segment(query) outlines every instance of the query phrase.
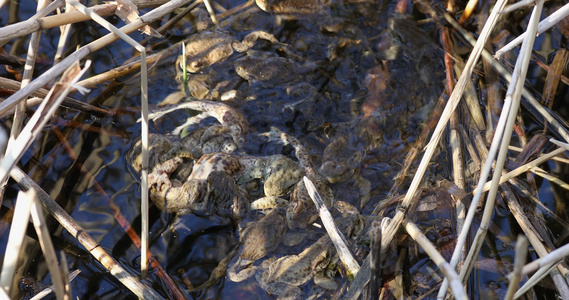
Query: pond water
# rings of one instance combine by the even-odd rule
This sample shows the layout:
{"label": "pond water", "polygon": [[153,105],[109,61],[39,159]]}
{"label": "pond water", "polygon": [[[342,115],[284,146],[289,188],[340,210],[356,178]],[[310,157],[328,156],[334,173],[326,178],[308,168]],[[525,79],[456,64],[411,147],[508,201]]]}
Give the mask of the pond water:
{"label": "pond water", "polygon": [[[300,169],[321,179],[337,203],[333,212],[343,211],[339,204],[351,208],[335,220],[344,226],[353,252],[360,264],[369,252],[368,226],[374,220],[396,213],[396,202],[385,204],[384,200],[404,194],[420,157],[410,166],[409,173],[398,181],[393,180],[404,166],[407,155],[414,148],[420,149],[430,126],[426,124],[440,98],[445,99],[444,51],[440,39],[440,26],[410,4],[404,9],[395,1],[332,1],[312,10],[280,15],[268,13],[253,5],[223,20],[218,30],[210,23],[201,6],[166,34],[167,39],[150,39],[151,52],[156,52],[186,39],[188,51],[199,51],[186,62],[190,72],[187,93],[194,99],[222,102],[247,120],[246,132],[239,135],[245,142],[240,144],[226,129],[218,136],[226,143],[236,141],[238,149],[230,154],[242,162],[266,163],[265,159],[282,155],[297,164],[304,149],[312,164],[312,170],[303,165]],[[140,135],[140,94],[139,77],[133,74],[99,86],[85,96],[74,94],[76,98],[109,109],[114,114],[103,118],[63,109],[53,118],[58,122],[46,127],[45,135],[34,144],[21,161],[22,168],[57,201],[105,249],[134,274],[138,274],[140,255],[116,219],[110,204],[116,205],[121,213],[136,229],[140,228],[140,186],[138,176],[129,159],[129,151]],[[190,291],[192,298],[269,298],[290,293],[302,298],[333,298],[344,292],[349,280],[331,245],[323,241],[324,229],[305,224],[314,215],[294,215],[301,205],[310,206],[288,188],[280,197],[288,202],[278,211],[287,222],[282,238],[274,241],[276,247],[254,262],[255,274],[239,282],[223,275],[206,288],[193,290],[208,280],[214,269],[236,249],[238,255],[243,255],[244,228],[253,227],[267,213],[251,209],[246,216],[223,216],[216,210],[197,213],[175,214],[151,207],[150,250],[179,286]],[[521,231],[506,207],[498,207],[469,285],[471,298],[503,298],[507,287],[506,274],[511,270],[516,235]],[[426,176],[420,207],[411,216],[436,246],[449,258],[456,231],[454,200],[440,187],[445,180],[453,181],[449,150],[444,146],[437,154]],[[73,295],[82,298],[135,298],[132,294],[98,264],[71,235],[52,224],[57,247],[64,249],[70,268],[82,271],[72,284]],[[434,298],[441,280],[431,274],[438,268],[408,236],[401,234],[396,240],[383,274],[386,286],[400,270],[396,262],[403,248],[408,253],[402,266],[407,295],[414,298],[424,295]],[[179,80],[179,51],[151,66],[149,74],[149,100],[155,111],[167,96],[185,89]],[[91,74],[100,73],[128,61],[136,51],[118,41],[89,57],[95,62]],[[24,265],[16,276],[48,284],[50,279],[37,243],[29,237]],[[170,133],[200,110],[177,110],[151,123],[151,132],[162,136]],[[245,180],[238,174],[233,177],[250,202],[267,194],[269,178]],[[74,27],[70,43],[83,45],[106,32],[90,22]],[[40,71],[51,65],[57,38],[54,30],[48,30],[41,43]],[[557,187],[538,180],[539,196],[552,211],[560,211],[565,197],[552,195]],[[273,261],[304,254],[311,270],[300,269],[304,260],[288,266],[295,280],[275,275],[271,283],[269,273],[283,271]],[[547,214],[557,246],[566,240],[562,225],[567,216],[562,212],[557,220]],[[211,117],[182,129],[185,137],[220,123]],[[3,205],[12,209],[18,187],[11,181]],[[277,130],[286,133],[302,145],[302,149],[274,137]],[[33,14],[33,4],[22,1],[19,15],[22,20]],[[184,158],[184,166],[193,164],[205,150],[202,136],[195,159]],[[0,249],[4,252],[7,239],[8,221],[3,221]],[[156,275],[152,272],[146,282],[164,294]],[[243,5],[245,1],[217,1],[227,9]],[[73,154],[62,148],[57,136],[60,132],[71,146]],[[556,174],[564,176],[566,167],[551,164],[547,166]],[[217,39],[213,46],[203,41],[195,45],[191,43],[202,36]],[[209,192],[228,188],[205,180]],[[168,179],[183,179],[182,170],[176,170]],[[0,24],[6,25],[7,11],[3,8],[0,15]],[[258,30],[266,33],[253,41],[250,37]],[[463,116],[461,122],[470,129],[469,117]],[[144,38],[139,32],[131,35],[140,41]],[[211,48],[227,46],[212,55]],[[218,135],[207,140],[217,144]],[[229,120],[223,126],[236,125]],[[529,129],[540,126],[530,123]],[[174,158],[183,158],[175,151]]]}

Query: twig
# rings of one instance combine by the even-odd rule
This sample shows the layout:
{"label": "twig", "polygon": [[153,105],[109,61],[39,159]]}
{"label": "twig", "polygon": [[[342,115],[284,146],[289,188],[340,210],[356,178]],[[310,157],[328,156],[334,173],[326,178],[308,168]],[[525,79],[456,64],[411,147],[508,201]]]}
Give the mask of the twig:
{"label": "twig", "polygon": [[[569,132],[551,115],[547,109],[542,106],[528,90],[524,88],[522,94],[532,107],[536,109],[557,131],[568,143],[569,141]],[[483,59],[490,63],[493,68],[508,82],[511,82],[512,76],[509,71],[498,62],[487,50],[483,50],[482,55]],[[445,13],[444,16],[447,21],[473,46],[476,42],[473,37],[456,22],[449,14]]]}
{"label": "twig", "polygon": [[458,299],[468,299],[465,289],[458,275],[454,269],[443,257],[436,249],[435,247],[413,222],[406,220],[405,225],[405,229],[409,234],[423,249],[435,263],[439,268],[446,278],[450,283],[450,286],[455,298]]}
{"label": "twig", "polygon": [[31,209],[30,211],[32,219],[46,263],[47,264],[54,289],[57,299],[63,300],[65,297],[64,285],[65,279],[59,267],[54,247],[50,237],[43,210],[37,198],[37,193],[32,189],[25,192],[25,196],[31,203]]}
{"label": "twig", "polygon": [[[77,11],[67,12],[63,14],[46,17],[43,17],[53,10],[64,3],[64,1],[57,1],[55,6],[54,4],[48,6],[51,10],[35,18],[31,18],[25,21],[5,26],[0,29],[0,45],[3,45],[12,39],[27,35],[33,32],[56,27],[68,24],[80,22],[89,20],[89,18],[83,14]],[[99,15],[108,16],[114,14],[116,7],[116,3],[108,3],[110,4],[96,5],[92,7]]]}
{"label": "twig", "polygon": [[[28,96],[33,92],[51,81],[76,61],[81,60],[91,53],[100,49],[110,43],[118,39],[116,35],[111,33],[94,41],[89,44],[82,47],[60,62],[57,66],[53,67],[34,80],[24,89],[18,91],[0,104],[0,115],[12,107],[23,98]],[[145,25],[150,23],[168,13],[178,7],[190,1],[191,0],[172,0],[140,17],[138,21],[125,25],[120,29],[125,33],[130,33]]]}
{"label": "twig", "polygon": [[18,194],[16,205],[14,211],[14,217],[11,226],[1,271],[0,274],[0,290],[3,290],[9,293],[12,287],[12,283],[18,260],[24,239],[30,215],[31,203],[31,199],[27,198],[22,194]]}
{"label": "twig", "polygon": [[[500,151],[498,155],[490,189],[486,203],[480,226],[476,234],[474,243],[468,254],[465,264],[461,270],[461,278],[465,279],[473,267],[475,258],[480,250],[490,222],[501,174],[507,154],[507,148],[512,135],[506,134],[512,132],[520,102],[532,48],[535,40],[535,35],[529,35],[524,41],[515,66],[514,75],[508,89],[504,103],[511,101],[511,108],[508,113],[504,134],[500,142]],[[543,6],[542,0],[537,3],[532,13],[528,26],[529,32],[535,32]],[[494,157],[491,153],[488,158],[487,163]],[[495,135],[493,142],[493,146],[495,140],[498,135]],[[481,177],[481,182],[485,179]],[[476,188],[479,190],[480,186]]]}
{"label": "twig", "polygon": [[5,156],[0,162],[0,182],[5,182],[12,168],[20,159],[25,151],[40,133],[47,122],[63,100],[70,91],[70,85],[76,83],[88,68],[91,61],[87,61],[83,70],[77,70],[79,67],[75,65],[76,68],[71,68],[62,76],[61,85],[55,85],[46,99],[39,107],[16,140],[12,145],[8,145]]}
{"label": "twig", "polygon": [[507,293],[504,299],[509,300],[513,299],[513,295],[518,288],[519,283],[522,277],[522,269],[525,262],[527,258],[528,245],[528,241],[523,235],[519,235],[516,243],[515,258],[514,268],[513,275],[510,279],[510,282],[508,286]]}
{"label": "twig", "polygon": [[[531,34],[538,35],[544,32],[562,20],[569,15],[569,4],[565,4],[565,5],[540,22],[537,28],[537,32]],[[523,41],[528,33],[528,30],[522,34],[500,49],[496,52],[495,57],[498,59],[506,52],[512,49]]]}
{"label": "twig", "polygon": [[149,228],[148,223],[148,210],[149,206],[148,191],[148,103],[147,80],[146,50],[143,46],[98,15],[80,3],[74,0],[66,0],[69,4],[73,5],[76,9],[91,17],[93,20],[125,41],[131,46],[141,53],[141,58],[141,108],[142,120],[141,127],[142,136],[141,140],[142,144],[142,157],[141,180],[142,191],[141,192],[141,205],[142,219],[141,238],[142,242],[141,247],[141,273],[143,278],[145,278],[148,270],[148,232]]}
{"label": "twig", "polygon": [[156,291],[144,285],[139,281],[125,269],[111,256],[82,228],[76,222],[73,218],[29,177],[19,167],[14,167],[11,171],[10,176],[19,184],[26,189],[34,189],[37,193],[43,205],[57,221],[89,251],[108,271],[126,287],[134,293],[137,297],[147,299],[163,299]]}
{"label": "twig", "polygon": [[[505,174],[501,176],[499,180],[499,185],[524,173],[556,156],[568,150],[563,148],[559,148],[538,158]],[[491,182],[487,182],[483,187],[482,191],[485,192],[489,190],[491,186]]]}
{"label": "twig", "polygon": [[347,246],[347,242],[344,236],[337,228],[331,215],[316,189],[309,178],[304,175],[303,180],[307,190],[311,198],[315,204],[319,212],[323,224],[328,234],[336,249],[341,260],[347,269],[348,277],[352,278],[356,276],[360,268],[360,267]]}

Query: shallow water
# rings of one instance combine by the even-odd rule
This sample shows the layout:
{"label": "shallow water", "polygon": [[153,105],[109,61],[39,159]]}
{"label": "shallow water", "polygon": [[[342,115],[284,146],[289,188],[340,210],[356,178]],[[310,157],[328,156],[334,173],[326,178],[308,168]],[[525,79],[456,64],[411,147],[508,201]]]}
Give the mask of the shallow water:
{"label": "shallow water", "polygon": [[[295,159],[293,148],[277,142],[268,142],[260,134],[276,127],[299,139],[309,150],[318,168],[325,159],[324,149],[338,138],[346,138],[353,153],[362,155],[362,161],[351,168],[371,183],[370,201],[361,211],[369,216],[377,203],[387,197],[408,151],[412,148],[444,87],[443,56],[438,30],[433,23],[417,26],[415,21],[425,18],[415,8],[404,17],[395,12],[395,1],[387,1],[384,9],[374,2],[334,2],[317,17],[306,16],[296,20],[281,20],[256,8],[241,14],[222,28],[239,40],[253,30],[265,30],[290,47],[292,54],[266,41],[257,42],[248,55],[283,57],[292,60],[298,68],[291,79],[277,85],[259,80],[249,82],[239,77],[234,68],[234,61],[247,54],[234,53],[225,61],[219,62],[190,77],[191,83],[211,91],[205,98],[216,100],[226,91],[235,90],[238,96],[231,101],[241,109],[250,126],[247,142],[240,151],[249,155],[271,155],[281,153]],[[131,243],[109,208],[109,201],[115,204],[130,223],[139,228],[139,184],[125,158],[127,151],[139,135],[139,80],[137,76],[118,79],[119,85],[98,87],[86,96],[73,96],[117,111],[114,116],[101,119],[62,109],[57,117],[66,120],[72,119],[105,130],[102,134],[81,128],[57,126],[76,153],[72,156],[58,145],[53,128],[46,128],[45,137],[36,142],[20,162],[24,170],[70,213],[72,217],[112,255],[135,274],[139,264],[139,251]],[[185,278],[195,286],[207,280],[211,272],[236,245],[239,237],[236,226],[188,214],[176,220],[184,226],[170,229],[176,217],[153,208],[151,212],[151,252],[181,287]],[[513,261],[515,237],[520,231],[512,217],[496,213],[470,285],[472,298],[502,298],[508,285],[504,278]],[[92,259],[73,238],[53,225],[53,232],[62,239],[58,247],[65,248],[69,267],[83,271],[72,284],[74,297],[125,298],[134,297]],[[436,267],[408,237],[401,247],[411,249],[406,264],[405,281],[414,287],[408,291],[414,297],[425,293],[437,283],[416,279],[428,276]],[[149,74],[150,103],[157,105],[169,94],[182,88],[176,80],[176,56],[154,65]],[[435,243],[445,234],[455,235],[452,203],[445,203],[415,215],[419,225]],[[191,293],[194,298],[272,298],[253,279],[238,283],[222,280],[208,289]],[[91,57],[97,62],[91,72],[99,73],[127,61],[134,51],[119,42]],[[27,276],[44,283],[50,282],[38,245],[30,237],[25,265],[16,277]],[[356,179],[330,184],[336,199],[359,206],[361,195]],[[452,179],[448,150],[443,150],[428,171],[427,180],[432,185],[442,178]],[[165,134],[184,122],[189,111],[179,111],[151,124],[151,132]],[[283,246],[270,256],[296,254],[325,233],[320,229],[311,229],[309,241],[296,246]],[[195,32],[194,25],[185,20],[175,29],[166,46]],[[563,210],[553,196],[551,186],[545,182],[539,189],[539,197],[552,209]],[[330,298],[334,290],[326,290],[309,281],[302,289],[303,296],[318,295],[323,298]],[[303,94],[298,95],[290,91],[300,83],[310,84],[318,93],[303,100]],[[3,204],[13,208],[17,186],[11,183]],[[48,36],[41,52],[52,58],[53,36]],[[89,33],[82,40],[88,40],[104,32],[91,25]],[[348,280],[341,270],[333,278],[340,286]],[[391,280],[395,271],[392,263],[384,274],[385,280]],[[357,255],[360,263],[369,250],[363,245]],[[5,249],[7,234],[5,230],[0,239],[0,249]],[[151,272],[149,280],[159,290],[158,278]],[[342,162],[349,159],[339,150],[333,154]],[[392,204],[383,214],[392,217],[396,208]],[[562,167],[550,166],[556,174],[566,174]],[[434,227],[439,221],[450,222],[450,227]],[[562,231],[553,235],[560,241],[567,239]],[[20,15],[24,20],[33,11],[21,10]],[[410,177],[396,191],[403,194]],[[216,124],[215,120],[207,119],[198,126]],[[227,8],[242,4],[220,1]],[[78,170],[82,164],[93,178]],[[104,194],[95,187],[94,181],[103,188]],[[447,240],[436,246],[448,247]]]}

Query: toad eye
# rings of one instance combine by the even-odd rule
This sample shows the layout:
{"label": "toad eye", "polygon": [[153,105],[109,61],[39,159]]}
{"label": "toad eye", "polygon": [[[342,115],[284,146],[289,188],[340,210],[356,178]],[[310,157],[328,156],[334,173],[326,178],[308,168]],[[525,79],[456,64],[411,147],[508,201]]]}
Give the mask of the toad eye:
{"label": "toad eye", "polygon": [[192,70],[198,70],[205,66],[205,63],[201,61],[194,61],[189,64],[189,69]]}

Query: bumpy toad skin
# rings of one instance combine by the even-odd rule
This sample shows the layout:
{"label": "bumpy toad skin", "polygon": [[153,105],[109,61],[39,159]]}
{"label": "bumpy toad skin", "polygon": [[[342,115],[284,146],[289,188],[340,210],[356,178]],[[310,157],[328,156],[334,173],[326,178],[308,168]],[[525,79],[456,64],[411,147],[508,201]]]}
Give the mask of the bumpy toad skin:
{"label": "bumpy toad skin", "polygon": [[269,157],[244,157],[240,160],[246,167],[245,172],[238,179],[238,183],[242,184],[255,179],[262,179],[264,182],[264,192],[265,196],[274,196],[278,197],[286,195],[291,189],[305,174],[304,169],[296,162],[282,155],[274,155]]}
{"label": "bumpy toad skin", "polygon": [[[149,115],[149,119],[154,120],[160,118],[169,113],[179,109],[191,109],[203,112],[188,119],[186,123],[178,128],[184,128],[193,124],[197,124],[202,120],[209,117],[214,117],[220,124],[228,129],[236,144],[240,146],[244,143],[245,135],[248,131],[248,122],[241,112],[237,109],[225,103],[213,101],[202,100],[198,101],[192,99],[174,107],[154,112]],[[208,137],[212,136],[211,132],[208,134],[205,133],[215,130],[210,128],[204,132],[204,136]],[[223,128],[219,129],[214,129],[223,132]]]}
{"label": "bumpy toad skin", "polygon": [[[300,164],[305,170],[307,178],[312,181],[326,206],[329,207],[333,206],[334,200],[333,192],[324,179],[318,173],[315,169],[312,160],[308,151],[297,139],[275,128],[268,133],[269,138],[277,139],[294,147],[296,156]],[[290,229],[301,228],[305,228],[319,217],[316,207],[310,197],[302,179],[296,185],[291,195],[291,203],[287,209],[287,221]]]}
{"label": "bumpy toad skin", "polygon": [[240,282],[254,275],[256,268],[250,265],[255,261],[264,257],[277,249],[286,230],[286,223],[284,215],[277,209],[274,209],[258,221],[251,224],[244,229],[240,235],[240,243],[241,247],[238,261],[229,268],[228,275],[229,279],[234,282]]}
{"label": "bumpy toad skin", "polygon": [[296,294],[295,292],[299,287],[312,279],[314,275],[323,270],[330,262],[333,246],[328,236],[324,236],[308,248],[297,255],[291,255],[283,257],[273,261],[265,261],[262,267],[266,267],[255,274],[257,279],[263,289],[271,294],[277,295],[290,294],[288,293]]}
{"label": "bumpy toad skin", "polygon": [[354,180],[360,191],[360,206],[362,207],[366,205],[370,198],[371,183],[360,174],[359,169],[361,165],[364,154],[361,149],[355,149],[350,144],[345,136],[341,136],[329,144],[324,151],[322,159],[322,163],[319,169],[319,173],[331,184],[342,183],[346,182],[350,180]]}
{"label": "bumpy toad skin", "polygon": [[[219,31],[202,31],[190,37],[185,44],[186,52],[186,69],[191,73],[197,73],[214,64],[224,61],[236,51],[241,52],[247,51],[259,38],[265,39],[273,43],[278,43],[275,37],[265,32],[259,31],[252,32],[245,37],[241,43],[235,40],[232,36],[227,33]],[[178,59],[178,65],[182,68],[184,67],[181,55]]]}
{"label": "bumpy toad skin", "polygon": [[256,4],[264,11],[269,13],[273,13],[287,15],[291,17],[298,16],[319,14],[323,9],[329,5],[330,1],[328,0],[288,0],[284,1],[280,0],[255,0]]}
{"label": "bumpy toad skin", "polygon": [[[234,156],[224,153],[206,153],[195,164],[189,177],[180,179],[172,179],[167,177],[184,163],[180,157],[175,157],[167,161],[150,174],[149,181],[151,188],[151,199],[160,209],[181,214],[186,213],[194,213],[200,215],[210,215],[215,213],[219,216],[237,219],[243,218],[247,214],[249,204],[246,193],[236,185],[231,176],[242,170],[242,166]],[[164,181],[164,173],[166,173],[166,179]]]}
{"label": "bumpy toad skin", "polygon": [[246,56],[239,59],[234,62],[234,67],[237,74],[246,80],[253,82],[257,81],[275,86],[283,85],[294,81],[298,79],[299,70],[295,62],[283,57],[264,57]]}

